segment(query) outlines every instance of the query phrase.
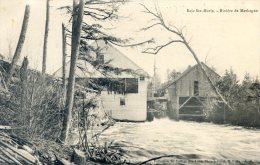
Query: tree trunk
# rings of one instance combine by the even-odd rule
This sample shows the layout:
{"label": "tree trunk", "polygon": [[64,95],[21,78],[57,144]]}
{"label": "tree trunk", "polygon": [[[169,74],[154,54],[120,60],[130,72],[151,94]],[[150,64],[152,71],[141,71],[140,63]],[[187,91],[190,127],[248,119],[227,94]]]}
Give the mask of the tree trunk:
{"label": "tree trunk", "polygon": [[84,152],[77,149],[74,149],[74,154],[73,152],[74,159],[74,163],[78,165],[85,165],[86,163],[86,156]]}
{"label": "tree trunk", "polygon": [[17,62],[20,57],[22,49],[25,39],[27,29],[29,20],[30,10],[30,6],[28,5],[26,5],[23,21],[22,27],[19,39],[17,45],[15,53],[13,57],[12,62],[9,69],[6,79],[6,84],[9,85],[9,83],[15,69],[15,66]]}
{"label": "tree trunk", "polygon": [[43,54],[42,69],[42,74],[44,77],[46,70],[46,66],[47,50],[48,39],[49,23],[49,0],[46,0],[46,17],[45,28],[44,41],[43,50]]}
{"label": "tree trunk", "polygon": [[5,82],[4,77],[0,69],[0,88],[3,84],[3,88],[6,89],[7,89]]}
{"label": "tree trunk", "polygon": [[27,71],[28,65],[28,61],[27,57],[24,57],[24,59],[22,63],[22,65],[20,69],[20,75],[22,92],[21,93],[21,104],[20,102],[21,108],[21,117],[22,117],[21,119],[23,120],[23,124],[25,124],[26,120],[24,119],[26,119],[26,115],[25,111],[26,107],[27,93],[27,89],[28,75]]}
{"label": "tree trunk", "polygon": [[201,69],[204,74],[209,82],[212,88],[215,92],[228,107],[232,110],[232,107],[228,104],[224,98],[218,90],[216,86],[215,86],[207,73],[205,69],[199,60],[197,56],[190,46],[189,45],[184,38],[185,37],[182,37],[184,45],[186,46],[193,56]]}
{"label": "tree trunk", "polygon": [[80,0],[79,4],[74,0],[73,3],[73,17],[72,30],[71,49],[71,57],[70,70],[68,82],[68,86],[66,100],[64,115],[63,125],[60,138],[67,145],[67,141],[70,127],[71,126],[72,112],[74,100],[74,93],[75,77],[75,73],[76,67],[79,51],[81,32],[82,25],[84,6],[84,0]]}
{"label": "tree trunk", "polygon": [[66,38],[65,27],[63,23],[62,25],[62,55],[63,53],[62,58],[62,80],[63,92],[64,102],[65,104],[66,92]]}

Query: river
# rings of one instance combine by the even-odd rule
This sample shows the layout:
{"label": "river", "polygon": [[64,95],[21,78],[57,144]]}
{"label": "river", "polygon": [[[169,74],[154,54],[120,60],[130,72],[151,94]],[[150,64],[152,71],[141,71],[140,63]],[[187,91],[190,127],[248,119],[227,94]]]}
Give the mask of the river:
{"label": "river", "polygon": [[229,160],[237,160],[245,162],[248,161],[260,162],[260,130],[254,129],[248,129],[238,126],[218,125],[210,123],[201,123],[189,121],[174,121],[167,119],[156,119],[152,122],[135,123],[125,122],[118,122],[102,134],[101,139],[111,141],[116,145],[125,146],[122,148],[126,158],[132,162],[140,162],[155,157],[165,155],[175,155],[177,156],[170,159],[173,160],[199,160],[203,161],[216,160],[225,162]]}

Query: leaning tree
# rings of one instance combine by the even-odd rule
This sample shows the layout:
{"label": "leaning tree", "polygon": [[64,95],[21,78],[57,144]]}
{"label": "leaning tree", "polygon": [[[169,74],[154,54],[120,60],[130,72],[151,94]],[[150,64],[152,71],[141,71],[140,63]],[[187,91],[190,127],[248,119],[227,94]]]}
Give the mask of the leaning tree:
{"label": "leaning tree", "polygon": [[172,44],[180,43],[184,45],[189,51],[192,55],[198,64],[201,69],[203,73],[206,77],[211,86],[214,91],[227,106],[231,109],[233,108],[227,103],[227,102],[221,94],[218,89],[214,84],[210,77],[209,76],[204,67],[198,58],[197,54],[194,51],[191,47],[189,43],[183,33],[183,28],[178,28],[169,24],[166,23],[159,8],[155,7],[155,11],[153,11],[146,7],[145,5],[141,4],[142,5],[144,9],[144,13],[148,13],[147,14],[152,16],[153,18],[150,22],[152,23],[146,27],[142,28],[143,31],[148,30],[156,26],[160,26],[164,29],[169,32],[174,36],[178,38],[176,39],[172,39],[166,43],[162,45],[158,45],[158,46],[152,48],[148,48],[143,51],[143,53],[153,54],[155,55],[159,53],[162,49]]}
{"label": "leaning tree", "polygon": [[11,63],[10,67],[6,76],[6,84],[8,85],[15,70],[16,65],[20,57],[24,43],[26,35],[28,25],[29,21],[30,13],[30,6],[28,5],[26,5],[23,21],[22,27],[19,38],[14,55]]}

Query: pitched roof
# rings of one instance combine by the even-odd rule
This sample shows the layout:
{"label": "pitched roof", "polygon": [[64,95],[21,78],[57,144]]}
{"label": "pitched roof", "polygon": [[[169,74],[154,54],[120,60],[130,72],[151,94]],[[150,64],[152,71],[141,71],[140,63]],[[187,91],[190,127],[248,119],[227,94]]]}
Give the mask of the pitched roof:
{"label": "pitched roof", "polygon": [[[189,69],[187,69],[175,79],[171,81],[168,82],[163,89],[165,89],[172,85],[173,84],[179,81],[183,77],[189,73],[194,69],[200,65],[198,64],[197,64],[193,66],[188,68]],[[211,71],[217,76],[220,77],[220,75],[218,74],[213,70],[205,64],[202,62],[201,63],[206,70],[207,73],[209,69]]]}
{"label": "pitched roof", "polygon": [[[101,52],[104,56],[104,60],[105,62],[110,61],[109,64],[111,66],[123,69],[130,69],[134,71],[137,75],[142,75],[148,77],[149,77],[149,74],[131,60],[110,43],[106,43],[103,41],[99,40],[92,43],[91,46],[95,48],[100,48]],[[87,62],[82,60],[78,60],[77,64],[81,69],[77,67],[76,71],[76,75],[81,78],[86,77],[98,78],[99,77],[104,77],[104,75],[93,67],[90,63]],[[131,73],[122,73],[119,75],[114,74],[116,73],[109,73],[110,78],[111,77],[123,77],[128,76],[126,77],[133,76],[129,74]],[[60,68],[52,75],[59,77],[63,76],[62,75],[62,68]],[[66,65],[66,70],[68,73],[69,69],[69,61]],[[90,55],[95,56],[96,56],[94,52],[90,52]]]}

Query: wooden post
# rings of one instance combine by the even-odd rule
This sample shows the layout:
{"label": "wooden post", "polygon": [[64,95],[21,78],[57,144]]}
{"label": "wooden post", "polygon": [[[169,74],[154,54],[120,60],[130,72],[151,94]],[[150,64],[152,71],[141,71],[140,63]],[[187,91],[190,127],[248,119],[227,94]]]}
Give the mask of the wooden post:
{"label": "wooden post", "polygon": [[177,97],[176,104],[176,120],[179,120],[179,96],[175,96]]}
{"label": "wooden post", "polygon": [[258,111],[257,115],[257,119],[259,122],[260,112],[260,97],[258,95],[257,98],[257,113]]}
{"label": "wooden post", "polygon": [[67,91],[65,108],[64,115],[63,125],[60,138],[65,144],[67,143],[70,127],[71,126],[72,112],[74,100],[74,95],[75,77],[75,73],[76,67],[79,51],[81,32],[83,18],[84,6],[84,0],[80,0],[79,4],[74,0],[73,3],[73,18],[72,29],[71,50],[70,70],[68,82],[68,87]]}
{"label": "wooden post", "polygon": [[23,21],[22,27],[19,39],[17,45],[16,50],[14,55],[8,72],[6,78],[6,84],[9,85],[9,83],[15,69],[15,66],[17,62],[20,57],[22,49],[24,43],[27,30],[29,20],[30,10],[30,6],[28,5],[26,5]]}
{"label": "wooden post", "polygon": [[226,105],[227,104],[223,103],[224,105],[224,111],[223,118],[223,122],[226,123],[226,107],[225,109]]}

